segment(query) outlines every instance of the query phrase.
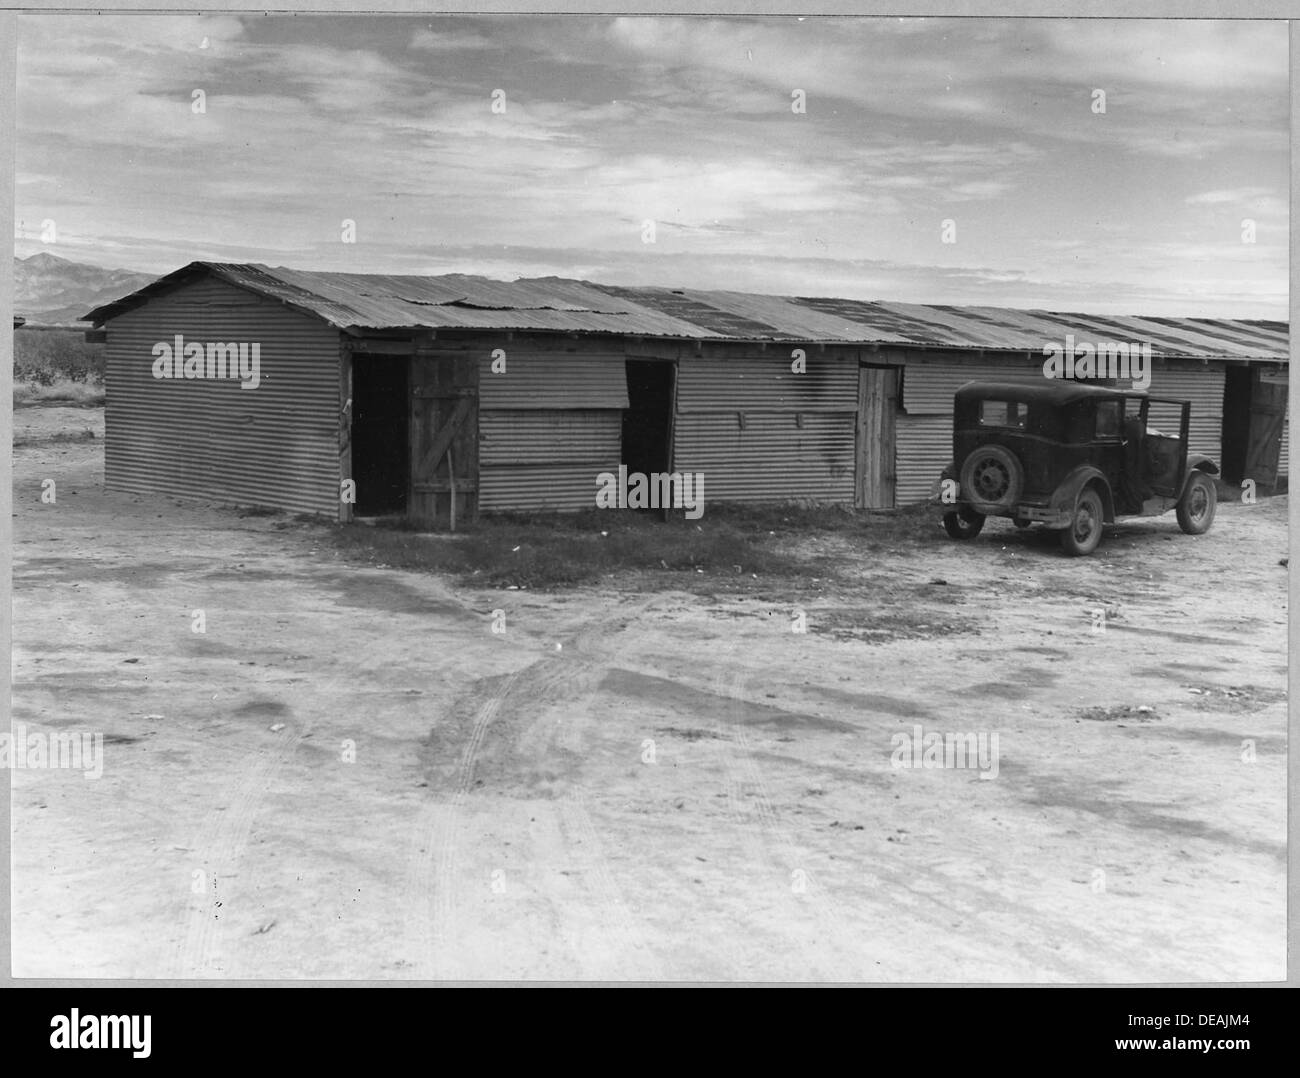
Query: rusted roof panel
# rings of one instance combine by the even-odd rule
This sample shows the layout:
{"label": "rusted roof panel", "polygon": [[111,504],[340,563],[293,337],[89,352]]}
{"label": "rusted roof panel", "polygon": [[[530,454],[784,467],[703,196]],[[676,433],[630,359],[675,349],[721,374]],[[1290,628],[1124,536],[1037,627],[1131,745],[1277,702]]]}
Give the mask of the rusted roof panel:
{"label": "rusted roof panel", "polygon": [[[908,343],[905,337],[877,325],[868,325],[850,320],[836,313],[825,311],[792,298],[725,291],[703,291],[689,290],[680,294],[698,307],[725,313],[732,323],[748,329],[747,337],[776,340],[861,342],[867,340],[880,343]],[[639,288],[635,293],[641,296],[652,290]]]}
{"label": "rusted roof panel", "polygon": [[397,328],[539,330],[689,337],[701,335],[698,327],[627,300],[617,299],[580,282],[553,278],[505,282],[463,275],[429,277],[310,272],[257,266],[213,267],[216,272],[233,269],[232,282],[260,289],[291,287],[293,295],[284,294],[286,301],[304,305],[340,328],[380,329]]}
{"label": "rusted roof panel", "polygon": [[97,325],[195,277],[208,273],[312,314],[341,329],[439,329],[547,331],[688,339],[852,343],[1041,353],[1043,346],[1073,334],[1078,342],[1149,342],[1154,356],[1285,361],[1288,355],[1288,325],[1284,322],[1193,318],[1117,317],[986,307],[963,307],[812,297],[773,296],[725,291],[613,286],[553,277],[504,282],[466,275],[419,276],[304,271],[258,265],[196,262],[84,317]]}
{"label": "rusted roof panel", "polygon": [[799,296],[795,302],[859,325],[875,333],[868,339],[883,341],[886,332],[915,345],[1038,352],[1049,342],[1062,341],[1066,333],[1073,333],[1078,341],[1109,341],[1151,343],[1153,355],[1217,358],[1261,358],[1286,360],[1288,349],[1288,325],[1281,322],[1107,316],[987,307],[962,307],[861,301]]}
{"label": "rusted roof panel", "polygon": [[634,300],[660,312],[700,327],[716,335],[731,339],[756,340],[805,339],[796,337],[768,321],[727,309],[726,307],[709,301],[709,293],[661,288],[633,288],[616,286],[596,285],[601,291],[610,295]]}
{"label": "rusted roof panel", "polygon": [[503,282],[463,275],[415,276],[303,271],[259,265],[197,262],[167,276],[126,297],[93,310],[83,319],[99,325],[163,292],[207,273],[312,314],[341,329],[467,329],[576,332],[676,338],[712,338],[720,335],[621,297],[614,297],[582,282],[556,278]]}

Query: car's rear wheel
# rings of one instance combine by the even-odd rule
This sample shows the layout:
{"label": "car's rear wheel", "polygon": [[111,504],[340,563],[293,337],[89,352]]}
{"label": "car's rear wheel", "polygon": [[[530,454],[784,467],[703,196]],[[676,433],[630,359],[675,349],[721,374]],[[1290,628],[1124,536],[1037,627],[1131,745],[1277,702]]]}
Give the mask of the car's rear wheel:
{"label": "car's rear wheel", "polygon": [[1007,509],[1016,504],[1023,489],[1024,470],[1018,458],[1003,446],[990,443],[978,447],[968,455],[962,466],[960,477],[962,496],[979,512],[987,514]]}
{"label": "car's rear wheel", "polygon": [[1069,526],[1060,532],[1062,548],[1069,554],[1075,556],[1084,556],[1093,552],[1100,542],[1104,525],[1103,504],[1099,493],[1090,486],[1079,494]]}
{"label": "car's rear wheel", "polygon": [[953,539],[964,540],[972,539],[978,535],[982,529],[986,519],[984,515],[966,507],[946,513],[943,518],[944,527],[948,535]]}
{"label": "car's rear wheel", "polygon": [[1185,491],[1176,508],[1176,515],[1180,527],[1186,534],[1195,535],[1203,534],[1209,530],[1214,520],[1217,503],[1217,492],[1213,481],[1205,472],[1197,471],[1193,475]]}

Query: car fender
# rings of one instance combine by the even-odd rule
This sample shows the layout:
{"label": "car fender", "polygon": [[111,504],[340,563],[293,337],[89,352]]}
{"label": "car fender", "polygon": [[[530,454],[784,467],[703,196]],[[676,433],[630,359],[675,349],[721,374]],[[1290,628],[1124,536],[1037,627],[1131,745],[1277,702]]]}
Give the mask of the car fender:
{"label": "car fender", "polygon": [[1192,481],[1198,473],[1202,473],[1214,476],[1219,474],[1219,469],[1213,459],[1207,455],[1198,453],[1189,453],[1187,471],[1177,501],[1181,501],[1186,495]]}
{"label": "car fender", "polygon": [[1095,482],[1101,494],[1105,523],[1114,522],[1114,504],[1110,486],[1104,474],[1093,465],[1081,465],[1065,477],[1057,487],[1051,499],[1052,508],[1072,512],[1079,494],[1085,486]]}

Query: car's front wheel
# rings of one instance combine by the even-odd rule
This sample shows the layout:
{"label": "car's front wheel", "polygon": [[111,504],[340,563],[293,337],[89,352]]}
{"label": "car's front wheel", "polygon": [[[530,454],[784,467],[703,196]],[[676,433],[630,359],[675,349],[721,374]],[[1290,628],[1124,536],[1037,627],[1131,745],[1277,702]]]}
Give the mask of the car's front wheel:
{"label": "car's front wheel", "polygon": [[980,533],[985,522],[986,516],[964,506],[958,510],[946,513],[943,518],[944,527],[948,535],[953,539],[964,540],[972,539]]}
{"label": "car's front wheel", "polygon": [[1084,556],[1093,552],[1100,542],[1104,525],[1103,503],[1099,494],[1094,488],[1089,487],[1082,491],[1077,498],[1073,515],[1069,526],[1061,531],[1061,546],[1071,556]]}
{"label": "car's front wheel", "polygon": [[1214,520],[1217,502],[1217,493],[1213,480],[1203,472],[1197,471],[1193,475],[1182,498],[1176,506],[1176,515],[1180,527],[1186,534],[1195,535],[1203,534],[1209,530]]}

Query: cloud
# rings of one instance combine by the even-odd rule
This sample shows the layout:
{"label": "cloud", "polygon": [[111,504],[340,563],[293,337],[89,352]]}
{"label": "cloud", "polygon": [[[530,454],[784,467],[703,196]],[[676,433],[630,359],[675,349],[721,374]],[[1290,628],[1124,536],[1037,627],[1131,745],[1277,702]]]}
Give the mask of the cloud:
{"label": "cloud", "polygon": [[[1222,286],[1227,306],[1251,293],[1272,305],[1285,293],[1288,171],[1285,26],[1171,21],[430,17],[425,18],[20,15],[17,164],[18,244],[33,245],[42,219],[55,218],[64,244],[89,258],[106,252],[132,266],[198,257],[375,268],[417,265],[563,273],[585,266],[628,282],[639,272],[684,273],[695,286],[906,297],[1044,298],[1205,295]],[[1259,220],[1258,244],[1240,244],[1241,217]],[[941,243],[940,221],[958,220],[958,243]],[[340,244],[342,219],[357,221],[357,244]],[[1106,113],[1091,111],[1094,87],[1107,90]],[[791,89],[806,91],[807,112],[791,110]],[[190,108],[194,88],[208,94],[204,114]],[[655,244],[641,242],[644,220],[656,221]],[[492,111],[492,90],[505,90],[505,112]]]}
{"label": "cloud", "polygon": [[1205,191],[1189,196],[1184,200],[1186,205],[1222,208],[1274,218],[1287,216],[1289,209],[1288,202],[1272,189],[1259,186],[1249,186],[1236,188]]}
{"label": "cloud", "polygon": [[[1283,23],[1179,22],[1152,20],[931,20],[902,29],[890,20],[817,19],[793,26],[780,21],[621,18],[609,26],[609,42],[643,64],[657,81],[668,75],[679,105],[698,98],[738,112],[771,107],[755,87],[786,94],[795,86],[808,92],[810,113],[821,98],[867,108],[878,119],[976,121],[1046,139],[1111,144],[1141,152],[1184,157],[1245,144],[1283,146],[1286,136],[1287,101],[1275,92],[1287,79],[1287,40]],[[1108,122],[1100,124],[1091,109],[1093,88],[1108,91]]]}
{"label": "cloud", "polygon": [[500,49],[501,43],[481,34],[454,30],[438,31],[428,28],[419,28],[411,39],[409,47],[416,50],[441,53],[462,52],[469,50]]}

